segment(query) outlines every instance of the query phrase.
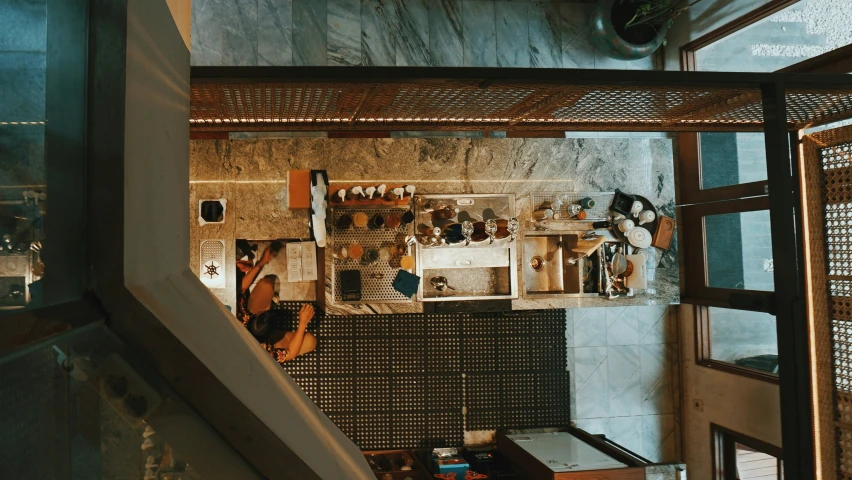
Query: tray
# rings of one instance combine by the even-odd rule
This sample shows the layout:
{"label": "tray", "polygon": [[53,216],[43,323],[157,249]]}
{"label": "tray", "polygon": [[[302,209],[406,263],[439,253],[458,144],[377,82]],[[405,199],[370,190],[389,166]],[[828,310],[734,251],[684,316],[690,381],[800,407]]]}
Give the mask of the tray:
{"label": "tray", "polygon": [[[392,283],[399,270],[399,257],[392,257],[389,262],[384,262],[380,259],[371,264],[365,264],[360,260],[347,259],[343,260],[333,258],[332,289],[334,303],[341,304],[385,303],[408,303],[413,301],[393,288]],[[366,250],[370,248],[378,248],[398,242],[411,232],[412,224],[402,225],[395,229],[384,228],[380,229],[359,228],[353,227],[346,230],[340,230],[336,228],[338,220],[343,213],[353,214],[361,211],[371,217],[376,214],[386,216],[391,213],[401,215],[409,209],[401,207],[352,207],[336,205],[331,208],[331,245],[347,245],[356,241]],[[361,270],[362,291],[360,301],[343,301],[340,285],[340,270]],[[381,274],[383,278],[372,278],[372,274]],[[413,254],[412,247],[409,247],[409,254]],[[326,255],[332,255],[331,251]]]}
{"label": "tray", "polygon": [[[643,206],[643,210],[650,210],[654,212],[655,216],[654,221],[646,223],[643,225],[638,225],[638,219],[633,217],[632,215],[626,216],[636,223],[636,227],[641,227],[647,229],[652,237],[656,232],[659,219],[659,213],[653,204],[646,198],[640,195],[633,195],[637,200],[642,202]],[[617,225],[613,224],[612,229],[615,236],[621,240],[629,244],[626,235],[618,229]]]}

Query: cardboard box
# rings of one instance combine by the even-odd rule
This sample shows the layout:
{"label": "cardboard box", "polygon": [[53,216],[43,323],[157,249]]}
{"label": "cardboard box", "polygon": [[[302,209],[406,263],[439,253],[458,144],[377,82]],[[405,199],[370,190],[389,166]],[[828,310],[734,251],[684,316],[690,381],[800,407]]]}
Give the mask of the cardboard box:
{"label": "cardboard box", "polygon": [[311,206],[310,189],[311,185],[310,170],[290,170],[288,173],[287,186],[288,190],[287,201],[287,209],[309,209]]}

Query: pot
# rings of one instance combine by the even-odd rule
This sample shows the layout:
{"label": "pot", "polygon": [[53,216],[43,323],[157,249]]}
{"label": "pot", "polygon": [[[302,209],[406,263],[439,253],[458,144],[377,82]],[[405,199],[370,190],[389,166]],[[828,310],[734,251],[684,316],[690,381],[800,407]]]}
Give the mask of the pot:
{"label": "pot", "polygon": [[593,45],[603,54],[612,58],[623,60],[634,60],[643,58],[652,54],[663,44],[668,27],[668,22],[657,28],[656,36],[645,44],[634,44],[624,39],[618,34],[612,21],[613,15],[613,8],[619,0],[598,0],[597,5],[591,17],[590,24],[590,38]]}

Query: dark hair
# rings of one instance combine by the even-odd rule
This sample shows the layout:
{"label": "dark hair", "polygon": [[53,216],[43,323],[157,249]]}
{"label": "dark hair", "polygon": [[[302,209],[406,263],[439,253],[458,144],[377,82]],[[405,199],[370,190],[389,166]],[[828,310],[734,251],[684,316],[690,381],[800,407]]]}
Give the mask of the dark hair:
{"label": "dark hair", "polygon": [[253,317],[252,321],[249,323],[248,328],[251,334],[259,339],[264,339],[276,330],[281,328],[281,324],[288,318],[287,311],[275,309],[276,310],[267,310]]}

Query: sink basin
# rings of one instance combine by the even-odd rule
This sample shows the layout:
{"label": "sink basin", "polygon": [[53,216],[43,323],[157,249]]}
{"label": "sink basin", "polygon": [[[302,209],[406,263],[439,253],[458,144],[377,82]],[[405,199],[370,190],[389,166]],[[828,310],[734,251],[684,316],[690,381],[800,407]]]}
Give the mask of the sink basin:
{"label": "sink basin", "polygon": [[589,283],[588,279],[596,277],[593,272],[599,264],[598,252],[587,258],[577,258],[578,254],[573,251],[578,245],[581,233],[547,233],[527,232],[523,238],[522,274],[524,283],[523,292],[526,297],[547,296],[597,296],[597,284]]}

